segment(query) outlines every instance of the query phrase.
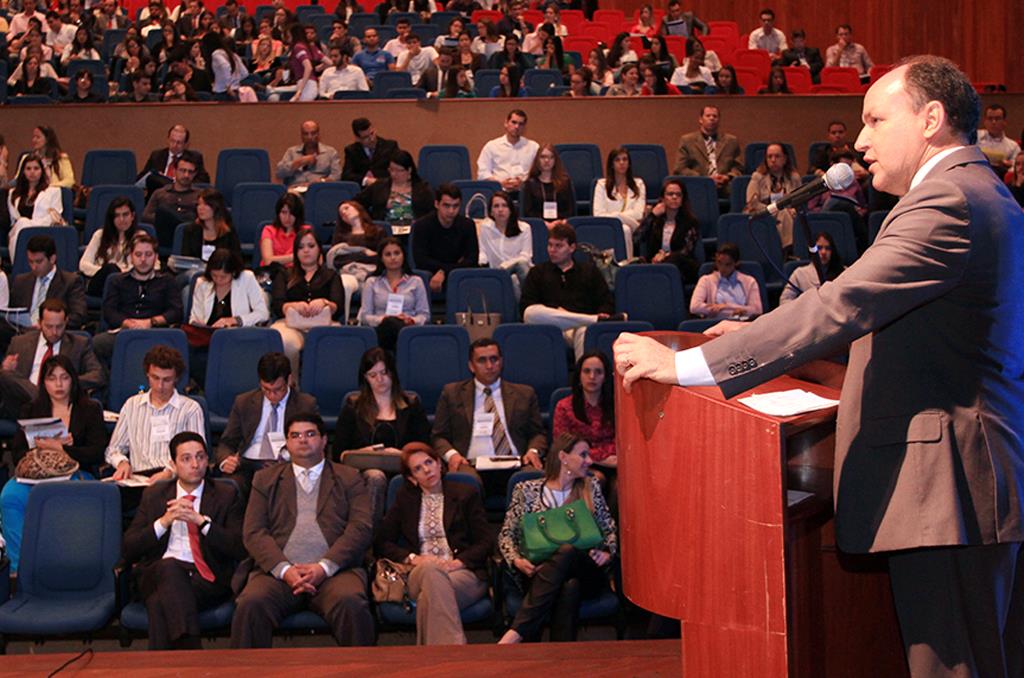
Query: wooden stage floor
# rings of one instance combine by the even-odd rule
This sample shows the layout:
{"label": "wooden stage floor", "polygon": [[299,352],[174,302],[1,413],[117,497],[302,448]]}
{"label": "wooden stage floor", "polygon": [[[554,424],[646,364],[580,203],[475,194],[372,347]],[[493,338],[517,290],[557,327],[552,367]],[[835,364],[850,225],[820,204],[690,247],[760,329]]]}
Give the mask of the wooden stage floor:
{"label": "wooden stage floor", "polygon": [[[608,641],[566,643],[539,643],[514,646],[472,645],[453,647],[398,646],[367,648],[280,648],[265,650],[210,650],[171,652],[101,652],[81,657],[58,675],[73,677],[123,675],[137,677],[164,676],[204,676],[273,675],[309,678],[320,676],[398,677],[421,676],[558,676],[618,677],[623,676],[680,676],[680,641],[676,640]],[[73,657],[74,652],[38,655],[8,655],[0,658],[0,675],[46,675]]]}

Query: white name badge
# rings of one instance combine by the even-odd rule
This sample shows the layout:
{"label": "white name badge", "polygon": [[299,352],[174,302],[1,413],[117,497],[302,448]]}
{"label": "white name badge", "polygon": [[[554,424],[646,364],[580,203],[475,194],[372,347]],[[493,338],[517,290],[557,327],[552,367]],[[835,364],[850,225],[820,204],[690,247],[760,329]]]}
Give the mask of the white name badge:
{"label": "white name badge", "polygon": [[211,245],[205,245],[205,243],[202,247],[201,256],[202,261],[208,261],[211,256],[215,250],[215,247]]}
{"label": "white name badge", "polygon": [[480,436],[490,437],[493,431],[495,414],[492,412],[476,412],[474,416],[472,437]]}
{"label": "white name badge", "polygon": [[169,442],[171,438],[171,427],[169,417],[165,415],[153,417],[150,421],[150,437],[152,442],[157,443]]}
{"label": "white name badge", "polygon": [[543,201],[543,218],[546,220],[550,220],[557,219],[557,202],[553,201]]}
{"label": "white name badge", "polygon": [[781,192],[771,192],[770,195],[770,202],[774,203],[777,202],[783,198],[785,194]]}
{"label": "white name badge", "polygon": [[403,313],[404,299],[402,295],[390,293],[387,298],[385,313],[386,316],[397,316]]}
{"label": "white name badge", "polygon": [[264,437],[264,441],[261,447],[259,458],[264,460],[275,459],[279,459],[286,442],[284,434],[280,432],[268,432]]}

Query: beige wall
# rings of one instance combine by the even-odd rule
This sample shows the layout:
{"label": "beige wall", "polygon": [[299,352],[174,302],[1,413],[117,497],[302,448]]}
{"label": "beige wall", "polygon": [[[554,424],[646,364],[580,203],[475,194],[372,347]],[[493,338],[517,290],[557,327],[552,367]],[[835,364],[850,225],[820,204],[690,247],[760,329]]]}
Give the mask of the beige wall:
{"label": "beige wall", "polygon": [[[315,118],[321,125],[321,140],[340,149],[352,141],[350,121],[362,115],[373,120],[380,135],[397,140],[415,155],[424,144],[460,143],[467,146],[473,163],[483,143],[501,133],[504,116],[513,105],[499,100],[459,100],[439,102],[321,102],[290,104],[178,104],[17,107],[0,108],[0,129],[13,155],[28,148],[32,126],[43,124],[54,126],[79,175],[85,152],[92,148],[131,148],[142,165],[150,151],[165,144],[166,130],[176,122],[184,123],[192,130],[192,147],[203,152],[212,177],[219,149],[254,146],[266,148],[274,164],[289,145],[298,144],[301,121]],[[693,130],[702,105],[713,102],[722,108],[723,129],[737,135],[741,142],[781,140],[795,144],[800,171],[805,169],[808,144],[821,139],[831,118],[846,121],[853,137],[859,129],[861,96],[722,97],[693,97],[631,99],[523,99],[516,103],[529,113],[527,136],[542,142],[591,142],[599,145],[603,155],[616,145],[626,143],[657,143],[665,146],[672,169],[678,135]],[[1010,134],[1017,138],[1024,122],[1024,95],[1006,95],[996,98],[1010,110]]]}

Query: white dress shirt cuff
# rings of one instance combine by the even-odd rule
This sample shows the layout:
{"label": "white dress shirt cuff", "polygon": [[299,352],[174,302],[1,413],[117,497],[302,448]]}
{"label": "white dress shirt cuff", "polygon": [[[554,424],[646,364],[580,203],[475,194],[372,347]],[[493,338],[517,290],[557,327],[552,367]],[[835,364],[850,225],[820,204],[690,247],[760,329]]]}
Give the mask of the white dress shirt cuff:
{"label": "white dress shirt cuff", "polygon": [[271,574],[276,578],[283,581],[285,573],[293,566],[286,561],[282,561],[272,568]]}
{"label": "white dress shirt cuff", "polygon": [[459,452],[453,447],[444,453],[444,459],[446,463],[449,463],[452,457]]}
{"label": "white dress shirt cuff", "polygon": [[712,386],[716,383],[699,346],[675,353],[676,381],[681,386]]}
{"label": "white dress shirt cuff", "polygon": [[320,560],[318,564],[322,567],[325,572],[326,576],[329,578],[333,576],[339,571],[340,567],[339,565],[328,559],[325,558]]}
{"label": "white dress shirt cuff", "polygon": [[159,519],[156,519],[153,524],[155,535],[158,540],[162,538],[167,531],[167,528],[164,528]]}

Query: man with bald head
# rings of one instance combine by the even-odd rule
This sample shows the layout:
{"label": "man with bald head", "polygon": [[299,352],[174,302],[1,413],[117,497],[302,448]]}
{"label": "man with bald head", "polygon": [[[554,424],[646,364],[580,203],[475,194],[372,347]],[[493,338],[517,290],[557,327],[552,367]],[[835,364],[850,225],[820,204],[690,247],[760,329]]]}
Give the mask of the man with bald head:
{"label": "man with bald head", "polygon": [[836,534],[840,548],[851,553],[888,552],[892,589],[912,676],[1024,676],[1024,568],[1017,568],[1024,533],[1024,308],[1024,215],[976,145],[980,100],[967,77],[945,58],[912,57],[878,80],[866,94],[856,149],[864,154],[875,188],[901,197],[867,251],[837,278],[749,324],[721,323],[707,332],[722,336],[699,347],[676,353],[648,338],[625,334],[615,344],[616,365],[627,386],[640,377],[684,385],[717,385],[729,398],[809,361],[851,347],[836,429],[835,486]]}
{"label": "man with bald head", "polygon": [[317,121],[307,120],[301,124],[301,144],[289,148],[276,167],[276,175],[289,189],[308,186],[313,183],[339,180],[341,176],[341,167],[338,152],[334,147],[319,143],[320,130]]}

